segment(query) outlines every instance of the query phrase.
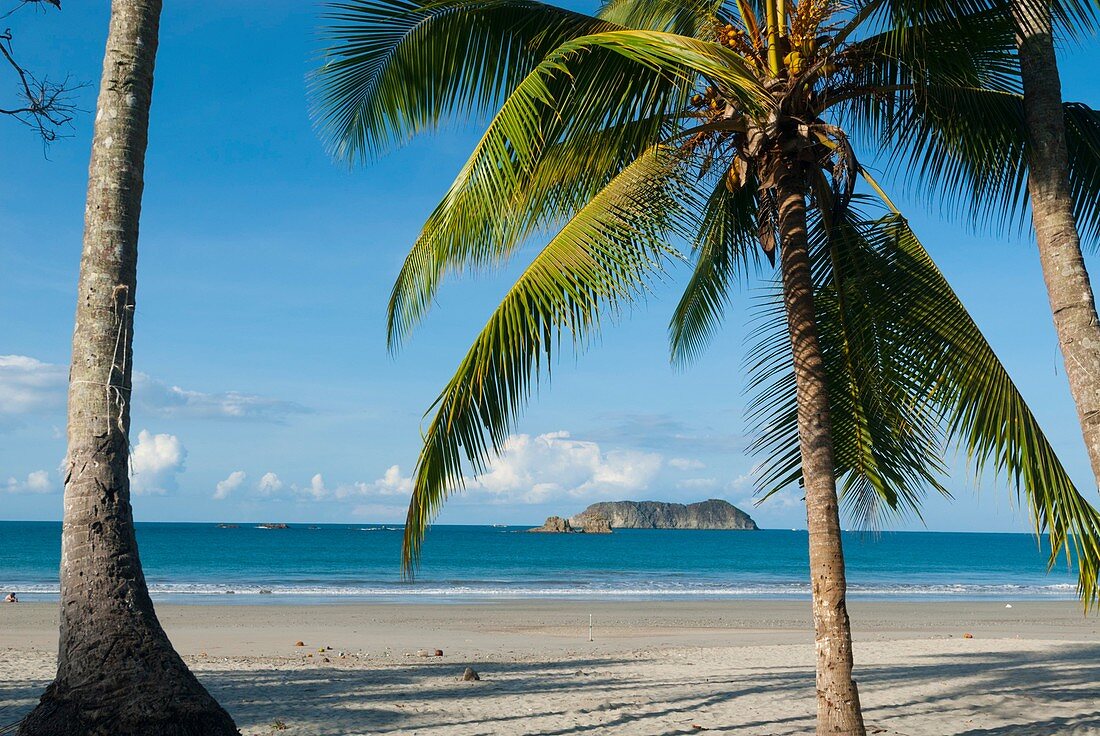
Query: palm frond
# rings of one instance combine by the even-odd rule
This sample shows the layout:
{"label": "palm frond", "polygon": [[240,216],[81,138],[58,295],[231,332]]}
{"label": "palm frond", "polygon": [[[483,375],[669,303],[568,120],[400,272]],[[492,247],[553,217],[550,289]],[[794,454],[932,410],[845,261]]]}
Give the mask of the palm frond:
{"label": "palm frond", "polygon": [[663,31],[680,35],[704,38],[718,20],[721,0],[606,0],[597,15],[600,18],[621,27],[642,30]]}
{"label": "palm frond", "polygon": [[[889,302],[895,296],[886,288],[890,281],[867,240],[868,225],[849,207],[837,222],[830,224],[828,193],[817,192],[818,214],[811,220],[811,248],[819,338],[826,368],[836,472],[845,509],[859,526],[877,529],[888,516],[919,512],[920,503],[929,488],[947,494],[939,479],[945,470],[942,454],[944,436],[941,419],[926,406],[918,379],[921,370],[905,347],[897,323],[903,321],[905,305]],[[775,293],[763,307],[755,331],[757,342],[751,353],[750,390],[755,394],[748,410],[758,436],[751,449],[762,458],[757,476],[764,498],[801,478],[796,399],[788,333],[781,301]]]}
{"label": "palm frond", "polygon": [[1075,220],[1082,235],[1089,240],[1093,250],[1100,245],[1100,112],[1080,103],[1071,102],[1064,105],[1067,147],[1070,166],[1070,188],[1073,199]]}
{"label": "palm frond", "polygon": [[605,316],[644,293],[668,259],[680,256],[669,243],[677,230],[676,217],[681,208],[680,181],[681,162],[673,153],[655,149],[640,156],[579,211],[543,249],[515,283],[487,323],[436,402],[414,474],[414,483],[405,529],[402,563],[409,574],[416,565],[423,536],[442,503],[452,491],[463,486],[465,465],[475,474],[483,471],[492,454],[500,450],[532,386],[549,367],[565,336],[576,350],[583,350]]}
{"label": "palm frond", "polygon": [[[918,192],[937,200],[945,214],[961,217],[977,230],[988,226],[1003,228],[1016,222],[1021,227],[1030,220],[1030,200],[1027,185],[1028,135],[1022,95],[1012,92],[979,88],[942,87],[926,89],[920,101],[899,112],[885,135],[891,172],[909,185],[920,184]],[[1069,183],[1076,223],[1086,246],[1095,250],[1100,241],[1100,111],[1072,101],[1063,105],[1069,163]]]}
{"label": "palm frond", "polygon": [[[926,487],[946,492],[940,482],[946,448],[956,446],[964,450],[977,476],[988,470],[1007,478],[1028,507],[1037,533],[1049,535],[1052,565],[1062,552],[1079,570],[1079,591],[1087,604],[1100,600],[1097,576],[1100,559],[1100,516],[1078,492],[1006,370],[901,215],[892,214],[875,220],[846,219],[815,238],[815,291],[822,348],[826,362],[837,469],[849,510],[866,522],[880,512],[915,508]],[[752,406],[762,430],[754,449],[767,455],[762,477],[767,492],[798,479],[797,434],[790,389],[789,360],[781,351],[782,330],[770,325],[755,371],[758,394]]]}
{"label": "palm frond", "polygon": [[447,271],[498,263],[509,255],[530,231],[569,216],[591,191],[593,182],[602,183],[618,172],[614,169],[592,170],[563,166],[564,161],[587,163],[591,159],[555,157],[555,152],[580,150],[586,141],[595,140],[600,149],[621,161],[631,159],[640,150],[655,143],[665,121],[681,109],[693,84],[701,77],[719,80],[749,107],[762,105],[762,87],[739,56],[719,45],[672,34],[644,31],[614,31],[564,42],[532,71],[508,98],[429,221],[405,262],[391,296],[388,333],[391,347],[399,343],[423,316]]}
{"label": "palm frond", "polygon": [[1077,490],[1019,392],[984,337],[903,218],[894,214],[881,220],[880,250],[893,257],[906,293],[898,295],[912,299],[914,337],[905,342],[912,346],[942,344],[938,351],[930,351],[923,362],[930,401],[942,407],[948,438],[964,449],[979,474],[987,467],[1008,477],[1028,505],[1037,534],[1048,533],[1051,550],[1050,564],[1055,564],[1060,551],[1079,568],[1079,592],[1087,605],[1100,601],[1097,576],[1100,563],[1100,515]]}
{"label": "palm frond", "polygon": [[[1033,2],[1042,10],[1050,13],[1061,36],[1070,39],[1083,39],[1094,33],[1100,25],[1100,7],[1092,0],[885,0],[881,14],[897,28],[930,22],[940,22],[953,23],[960,27],[966,24],[967,18],[977,13],[994,12],[1010,17],[1012,2],[1022,3]],[[862,0],[861,5],[880,0]]]}
{"label": "palm frond", "polygon": [[612,28],[608,22],[533,0],[351,0],[328,5],[321,34],[328,47],[321,66],[310,80],[314,117],[332,154],[348,161],[372,158],[451,117],[476,117],[491,111],[562,41]]}
{"label": "palm frond", "polygon": [[674,364],[684,365],[702,352],[720,323],[728,301],[729,291],[750,266],[758,261],[758,251],[755,193],[757,189],[756,178],[750,174],[734,191],[730,187],[725,173],[711,178],[713,188],[700,215],[700,228],[694,239],[693,248],[695,267],[672,317],[669,328],[670,354]]}

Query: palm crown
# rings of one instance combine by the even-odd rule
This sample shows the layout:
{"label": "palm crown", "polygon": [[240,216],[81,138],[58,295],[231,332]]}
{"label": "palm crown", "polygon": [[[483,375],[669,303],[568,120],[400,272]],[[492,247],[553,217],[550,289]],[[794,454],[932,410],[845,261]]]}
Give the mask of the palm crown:
{"label": "palm crown", "polygon": [[[890,512],[916,511],[927,488],[944,493],[945,451],[954,444],[964,449],[978,474],[988,466],[1005,475],[1026,499],[1038,531],[1050,533],[1052,562],[1060,550],[1077,560],[1085,601],[1099,597],[1100,517],[1076,489],[1005,369],[884,190],[861,164],[857,149],[902,163],[911,180],[932,188],[948,184],[980,201],[1020,206],[1022,127],[1011,23],[997,3],[790,1],[608,0],[594,17],[531,0],[358,0],[332,5],[327,33],[332,45],[314,83],[319,122],[338,157],[371,158],[456,114],[497,112],[414,245],[394,285],[389,310],[390,347],[397,347],[424,314],[447,274],[501,264],[533,236],[548,232],[548,239],[506,294],[435,403],[416,470],[405,535],[405,565],[414,565],[427,526],[449,493],[462,486],[467,468],[479,473],[506,439],[526,398],[565,341],[583,349],[606,316],[645,292],[674,260],[694,265],[669,327],[673,360],[688,360],[706,346],[740,280],[762,268],[784,237],[776,191],[794,185],[808,202],[808,249],[817,327],[827,381],[837,477],[850,512],[867,524]],[[747,363],[763,494],[801,480],[794,372],[780,291],[771,289]],[[1068,106],[1079,216],[1096,228],[1100,184],[1100,117],[1084,106]],[[993,104],[1005,115],[968,116]]]}

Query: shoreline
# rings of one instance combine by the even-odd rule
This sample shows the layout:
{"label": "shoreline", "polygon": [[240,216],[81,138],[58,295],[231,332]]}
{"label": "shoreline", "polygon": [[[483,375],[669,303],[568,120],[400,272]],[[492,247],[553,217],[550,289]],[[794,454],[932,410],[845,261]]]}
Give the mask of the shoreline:
{"label": "shoreline", "polygon": [[[712,647],[791,643],[792,639],[813,641],[809,601],[593,601],[513,600],[503,601],[430,603],[374,602],[334,602],[326,605],[238,604],[155,604],[162,624],[182,655],[207,651],[236,655],[277,656],[294,653],[293,643],[299,639],[339,641],[344,649],[422,648],[425,635],[458,652],[513,651],[536,655],[552,643],[586,645],[591,613],[596,648],[664,645]],[[967,633],[994,638],[1100,642],[1100,614],[1084,614],[1080,603],[1068,601],[1018,601],[1009,608],[1001,601],[895,602],[848,601],[855,642],[960,637]],[[0,648],[55,649],[58,604],[38,602],[0,605]],[[248,638],[233,638],[246,631]]]}
{"label": "shoreline", "polygon": [[[279,730],[290,736],[346,736],[377,733],[446,736],[524,734],[649,736],[707,731],[753,736],[799,736],[814,731],[814,651],[808,603],[784,601],[540,601],[459,604],[341,603],[325,606],[157,605],[160,620],[185,661],[235,719],[244,736],[262,736]],[[975,602],[925,603],[852,601],[856,673],[870,733],[886,736],[992,736],[1100,733],[1100,616],[1085,616],[1076,602]],[[46,603],[0,604],[0,727],[27,713],[53,674],[57,643],[57,605]],[[459,681],[467,665],[481,674],[479,682]],[[444,657],[420,657],[418,651],[444,650]],[[593,641],[588,641],[588,614],[593,615]]]}

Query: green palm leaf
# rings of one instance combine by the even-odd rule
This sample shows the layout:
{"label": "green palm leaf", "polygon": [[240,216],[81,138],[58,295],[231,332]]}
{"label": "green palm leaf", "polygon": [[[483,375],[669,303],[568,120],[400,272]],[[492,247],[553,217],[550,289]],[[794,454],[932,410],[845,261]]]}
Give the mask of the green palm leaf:
{"label": "green palm leaf", "polygon": [[[945,470],[943,459],[950,445],[963,448],[977,475],[987,468],[1008,477],[1029,507],[1037,532],[1049,534],[1052,565],[1062,552],[1079,567],[1079,591],[1088,603],[1100,599],[1096,567],[1100,556],[1100,516],[1078,492],[1005,369],[900,214],[860,221],[850,216],[819,237],[815,246],[816,299],[823,352],[826,360],[837,475],[843,479],[844,500],[851,513],[866,524],[875,525],[880,514],[915,510],[928,487],[947,493],[939,480]],[[771,317],[755,352],[753,418],[761,428],[753,449],[765,457],[760,473],[763,493],[770,494],[800,478],[797,439],[786,336]]]}
{"label": "green palm leaf", "polygon": [[333,154],[349,161],[374,157],[453,116],[486,114],[517,86],[543,58],[565,40],[609,29],[608,22],[532,0],[358,0],[329,4],[323,38],[329,46],[323,64],[313,77],[311,89],[317,123]]}
{"label": "green palm leaf", "polygon": [[388,332],[391,346],[400,342],[423,316],[447,271],[496,263],[511,255],[516,245],[536,229],[566,218],[594,191],[592,185],[618,173],[614,167],[600,171],[582,168],[592,159],[574,153],[589,140],[622,162],[656,143],[665,121],[682,110],[689,89],[700,78],[717,79],[752,107],[761,104],[762,89],[750,68],[734,53],[718,45],[671,34],[646,31],[614,31],[567,41],[540,63],[510,95],[428,222],[405,262],[391,295]]}
{"label": "green palm leaf", "polygon": [[702,37],[719,21],[722,0],[606,0],[597,17],[619,26],[633,29],[662,31],[680,35]]}
{"label": "green palm leaf", "polygon": [[[1000,227],[1028,221],[1030,201],[1027,185],[1027,138],[1022,95],[1010,92],[975,88],[939,88],[927,90],[921,101],[898,113],[886,135],[892,170],[911,183],[921,182],[920,191],[941,193],[940,202],[946,211],[962,215],[974,228],[989,224]],[[1095,249],[1100,240],[1100,113],[1080,103],[1066,103],[1063,107],[1069,156],[1070,189],[1077,226]]]}
{"label": "green palm leaf", "polygon": [[474,473],[482,472],[491,452],[499,451],[521,406],[541,372],[547,371],[564,335],[568,335],[575,350],[583,349],[600,324],[602,312],[613,311],[643,292],[668,259],[680,256],[668,243],[677,228],[675,217],[681,206],[680,161],[670,154],[656,149],[642,155],[615,178],[568,222],[528,266],[497,308],[433,406],[435,413],[428,427],[414,475],[414,484],[405,529],[403,564],[408,572],[416,563],[424,533],[445,498],[464,483],[466,463]]}
{"label": "green palm leaf", "polygon": [[683,365],[699,355],[717,329],[728,301],[729,291],[751,266],[758,262],[756,179],[751,175],[733,192],[727,184],[725,173],[717,177],[710,177],[712,190],[702,210],[699,232],[694,236],[693,254],[695,258],[695,267],[672,317],[669,328],[670,351],[673,363]]}

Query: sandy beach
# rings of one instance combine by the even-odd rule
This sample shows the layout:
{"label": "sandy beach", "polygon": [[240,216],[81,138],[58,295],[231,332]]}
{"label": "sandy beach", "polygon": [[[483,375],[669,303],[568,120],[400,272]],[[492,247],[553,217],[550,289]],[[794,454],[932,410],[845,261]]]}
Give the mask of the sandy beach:
{"label": "sandy beach", "polygon": [[[707,731],[768,736],[813,733],[813,649],[806,603],[754,601],[652,602],[525,601],[478,604],[341,604],[310,606],[162,605],[157,608],[174,644],[247,735],[280,733],[308,735],[393,733],[447,736],[482,734],[628,734],[649,736]],[[855,602],[851,604],[856,640],[857,676],[870,733],[916,736],[1100,734],[1100,618],[1083,616],[1074,602],[929,602]],[[0,724],[12,722],[28,709],[51,676],[56,649],[56,607],[50,603],[0,606]],[[481,682],[463,682],[458,679],[468,665],[480,672]],[[444,650],[442,658],[417,656],[418,650]],[[594,621],[593,642],[588,641],[589,613]]]}

